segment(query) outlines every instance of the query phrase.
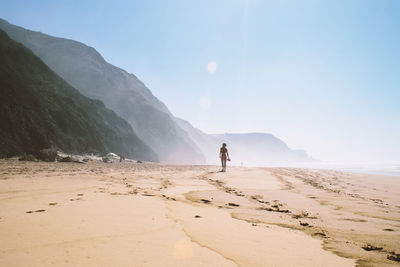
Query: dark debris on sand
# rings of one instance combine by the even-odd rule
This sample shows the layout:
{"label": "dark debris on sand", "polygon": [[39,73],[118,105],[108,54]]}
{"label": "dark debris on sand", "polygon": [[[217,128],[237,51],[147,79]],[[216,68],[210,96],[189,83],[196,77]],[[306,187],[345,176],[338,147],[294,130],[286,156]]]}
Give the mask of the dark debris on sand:
{"label": "dark debris on sand", "polygon": [[383,231],[395,231],[395,230],[390,228],[387,228],[383,229]]}
{"label": "dark debris on sand", "polygon": [[380,251],[384,248],[381,247],[377,247],[370,244],[368,244],[361,247],[363,248],[363,249],[367,251]]}
{"label": "dark debris on sand", "polygon": [[400,262],[400,253],[396,253],[393,251],[388,253],[390,254],[388,256],[387,254],[387,259],[398,262]]}
{"label": "dark debris on sand", "polygon": [[300,222],[298,223],[302,226],[308,226],[310,225],[306,222]]}
{"label": "dark debris on sand", "polygon": [[30,213],[39,212],[43,212],[47,210],[43,209],[38,209],[40,210],[30,211],[26,211],[26,213]]}
{"label": "dark debris on sand", "polygon": [[384,247],[379,247],[369,244],[362,246],[363,249],[367,251],[374,251],[390,253],[387,255],[387,259],[393,261],[400,262],[400,253],[396,253],[395,251],[390,251],[390,252],[384,249],[382,248]]}

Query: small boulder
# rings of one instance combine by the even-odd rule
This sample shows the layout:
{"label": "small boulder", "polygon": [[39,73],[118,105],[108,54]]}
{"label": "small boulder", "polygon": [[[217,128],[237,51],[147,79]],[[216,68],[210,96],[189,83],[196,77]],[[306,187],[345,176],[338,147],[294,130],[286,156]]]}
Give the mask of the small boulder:
{"label": "small boulder", "polygon": [[40,150],[37,156],[39,160],[46,161],[54,162],[56,159],[57,155],[57,151],[52,149],[44,149]]}
{"label": "small boulder", "polygon": [[105,155],[102,159],[104,163],[109,163],[118,162],[120,159],[120,157],[115,154],[110,152],[110,154],[109,152],[106,156]]}
{"label": "small boulder", "polygon": [[67,157],[62,158],[57,161],[60,162],[67,162],[80,163],[84,163],[86,162],[82,161],[75,157],[71,156],[67,156]]}
{"label": "small boulder", "polygon": [[118,159],[118,156],[114,153],[111,152],[107,154],[106,157],[111,158]]}
{"label": "small boulder", "polygon": [[38,161],[33,155],[24,153],[19,159],[21,161]]}
{"label": "small boulder", "polygon": [[60,158],[58,161],[61,162],[73,162],[73,161],[72,157],[67,156],[67,157]]}

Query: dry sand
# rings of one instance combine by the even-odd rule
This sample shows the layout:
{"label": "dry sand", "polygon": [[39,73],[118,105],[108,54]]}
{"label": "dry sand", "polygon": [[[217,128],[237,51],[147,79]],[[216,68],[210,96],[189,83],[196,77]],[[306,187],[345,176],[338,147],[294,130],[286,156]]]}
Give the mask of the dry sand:
{"label": "dry sand", "polygon": [[400,253],[400,177],[392,177],[342,173],[335,171],[275,168],[271,169],[232,167],[225,173],[219,173],[216,166],[169,166],[153,164],[117,163],[48,163],[20,162],[12,160],[0,160],[0,266],[244,266],[356,266],[383,266],[398,265],[395,254]]}

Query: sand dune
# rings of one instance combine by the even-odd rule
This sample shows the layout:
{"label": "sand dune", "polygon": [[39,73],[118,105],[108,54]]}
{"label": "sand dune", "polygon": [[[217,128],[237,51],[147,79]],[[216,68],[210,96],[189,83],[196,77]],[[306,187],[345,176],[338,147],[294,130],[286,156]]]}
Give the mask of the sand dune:
{"label": "sand dune", "polygon": [[0,266],[243,266],[353,266],[357,264],[368,266],[396,265],[396,254],[400,252],[400,179],[396,177],[372,176],[328,171],[297,169],[230,168],[227,173],[219,173],[216,166],[173,166],[153,164],[117,163],[110,164],[96,163],[81,164],[69,163],[40,163],[20,162],[13,160],[0,160]]}

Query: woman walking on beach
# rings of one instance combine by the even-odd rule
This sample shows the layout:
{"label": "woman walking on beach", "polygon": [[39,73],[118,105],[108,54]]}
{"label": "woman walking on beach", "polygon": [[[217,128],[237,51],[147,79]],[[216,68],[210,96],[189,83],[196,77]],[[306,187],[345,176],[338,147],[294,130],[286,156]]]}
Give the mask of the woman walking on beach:
{"label": "woman walking on beach", "polygon": [[226,147],[226,143],[223,143],[221,148],[220,149],[220,156],[221,160],[222,168],[221,172],[225,172],[226,170],[226,163],[227,159],[229,162],[230,160],[227,148]]}

